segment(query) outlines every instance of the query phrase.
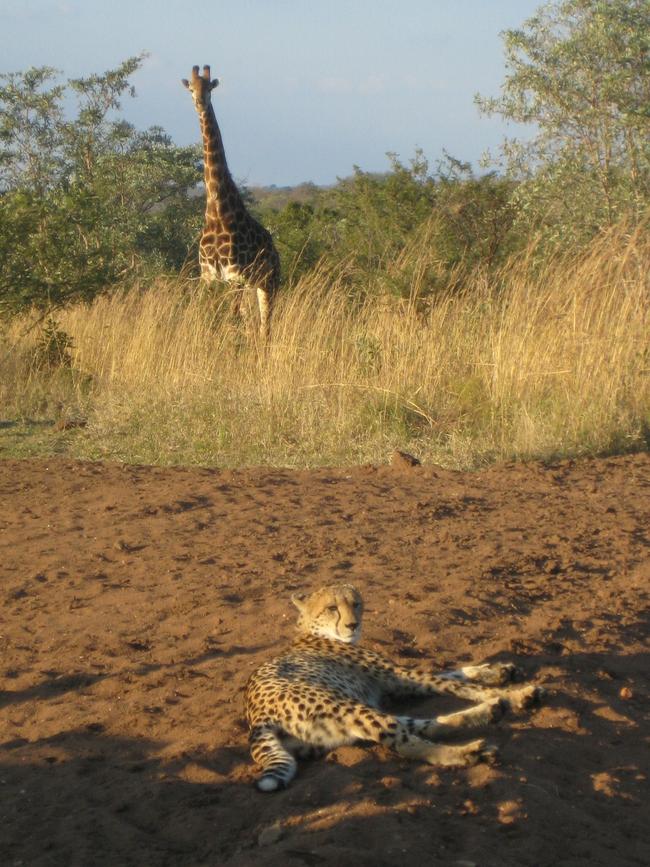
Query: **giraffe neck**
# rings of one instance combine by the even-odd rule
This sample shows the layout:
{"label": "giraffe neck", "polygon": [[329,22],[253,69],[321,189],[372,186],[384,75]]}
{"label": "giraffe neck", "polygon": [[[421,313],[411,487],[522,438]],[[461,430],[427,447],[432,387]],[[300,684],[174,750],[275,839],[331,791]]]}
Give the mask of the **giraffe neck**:
{"label": "giraffe neck", "polygon": [[200,113],[200,119],[204,152],[204,178],[207,196],[206,205],[206,218],[219,219],[224,211],[229,212],[245,208],[240,194],[228,168],[223,142],[212,104]]}

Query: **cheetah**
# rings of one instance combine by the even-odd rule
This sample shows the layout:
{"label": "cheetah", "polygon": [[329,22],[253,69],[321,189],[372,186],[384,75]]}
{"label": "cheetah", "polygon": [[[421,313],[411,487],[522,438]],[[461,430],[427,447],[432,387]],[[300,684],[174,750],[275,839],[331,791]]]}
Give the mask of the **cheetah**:
{"label": "cheetah", "polygon": [[[263,772],[255,783],[261,792],[271,792],[286,787],[297,773],[297,758],[317,757],[336,747],[361,742],[383,744],[403,757],[442,766],[468,766],[492,759],[496,751],[483,738],[459,745],[432,742],[466,728],[479,727],[498,721],[508,709],[523,710],[539,701],[543,690],[533,685],[503,690],[520,674],[512,663],[474,665],[433,675],[421,668],[411,670],[358,645],[364,604],[360,593],[350,584],[334,584],[307,594],[294,594],[291,598],[298,611],[298,637],[286,652],[255,669],[246,686],[246,706],[251,754]],[[436,694],[447,693],[479,703],[460,711],[428,719],[391,715],[380,708],[383,699]]]}

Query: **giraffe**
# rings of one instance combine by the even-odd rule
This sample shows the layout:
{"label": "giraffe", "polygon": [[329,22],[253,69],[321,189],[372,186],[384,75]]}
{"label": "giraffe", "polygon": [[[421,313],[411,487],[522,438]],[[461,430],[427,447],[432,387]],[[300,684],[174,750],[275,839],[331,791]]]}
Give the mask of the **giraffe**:
{"label": "giraffe", "polygon": [[200,76],[198,66],[193,67],[191,80],[183,79],[182,83],[190,92],[199,116],[203,143],[206,204],[204,225],[199,248],[199,258],[202,281],[211,282],[219,278],[240,289],[238,308],[241,314],[245,311],[245,292],[256,292],[259,315],[259,331],[263,340],[268,339],[272,299],[280,279],[280,262],[271,235],[248,211],[228,168],[222,138],[211,101],[211,92],[218,84],[218,80],[210,78],[210,66],[205,65]]}

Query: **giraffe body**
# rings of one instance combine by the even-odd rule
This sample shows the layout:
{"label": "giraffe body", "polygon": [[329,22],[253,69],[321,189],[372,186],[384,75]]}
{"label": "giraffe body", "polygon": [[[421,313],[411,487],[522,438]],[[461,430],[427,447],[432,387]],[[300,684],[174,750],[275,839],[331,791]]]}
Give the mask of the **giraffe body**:
{"label": "giraffe body", "polygon": [[199,247],[199,259],[202,279],[207,282],[222,280],[239,288],[239,310],[244,313],[243,296],[247,291],[256,294],[260,333],[264,339],[268,336],[272,301],[280,280],[280,262],[271,235],[248,211],[228,168],[222,138],[211,101],[211,92],[218,84],[217,80],[210,80],[210,66],[203,67],[203,74],[199,75],[199,66],[194,66],[191,80],[182,80],[191,94],[199,117],[203,144],[206,207],[204,226]]}

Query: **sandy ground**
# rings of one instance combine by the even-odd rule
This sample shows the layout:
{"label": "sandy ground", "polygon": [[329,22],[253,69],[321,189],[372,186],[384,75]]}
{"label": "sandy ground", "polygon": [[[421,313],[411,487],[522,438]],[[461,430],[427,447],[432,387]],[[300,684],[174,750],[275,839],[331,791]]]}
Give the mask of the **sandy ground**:
{"label": "sandy ground", "polygon": [[[650,815],[648,807],[648,592],[650,588],[650,455],[572,463],[501,465],[476,475],[408,465],[310,471],[166,469],[85,463],[60,459],[0,462],[0,864],[5,865],[354,865],[645,865],[650,863]],[[243,686],[252,669],[291,640],[294,619],[288,595],[335,580],[354,582],[366,596],[365,643],[403,662],[429,660],[433,669],[468,661],[513,660],[550,691],[546,704],[526,717],[505,718],[490,735],[500,748],[500,763],[457,771],[410,764],[379,748],[343,747],[321,761],[303,764],[289,790],[268,796],[254,790],[242,705]],[[425,717],[449,706],[445,698],[408,704],[408,711]]]}

